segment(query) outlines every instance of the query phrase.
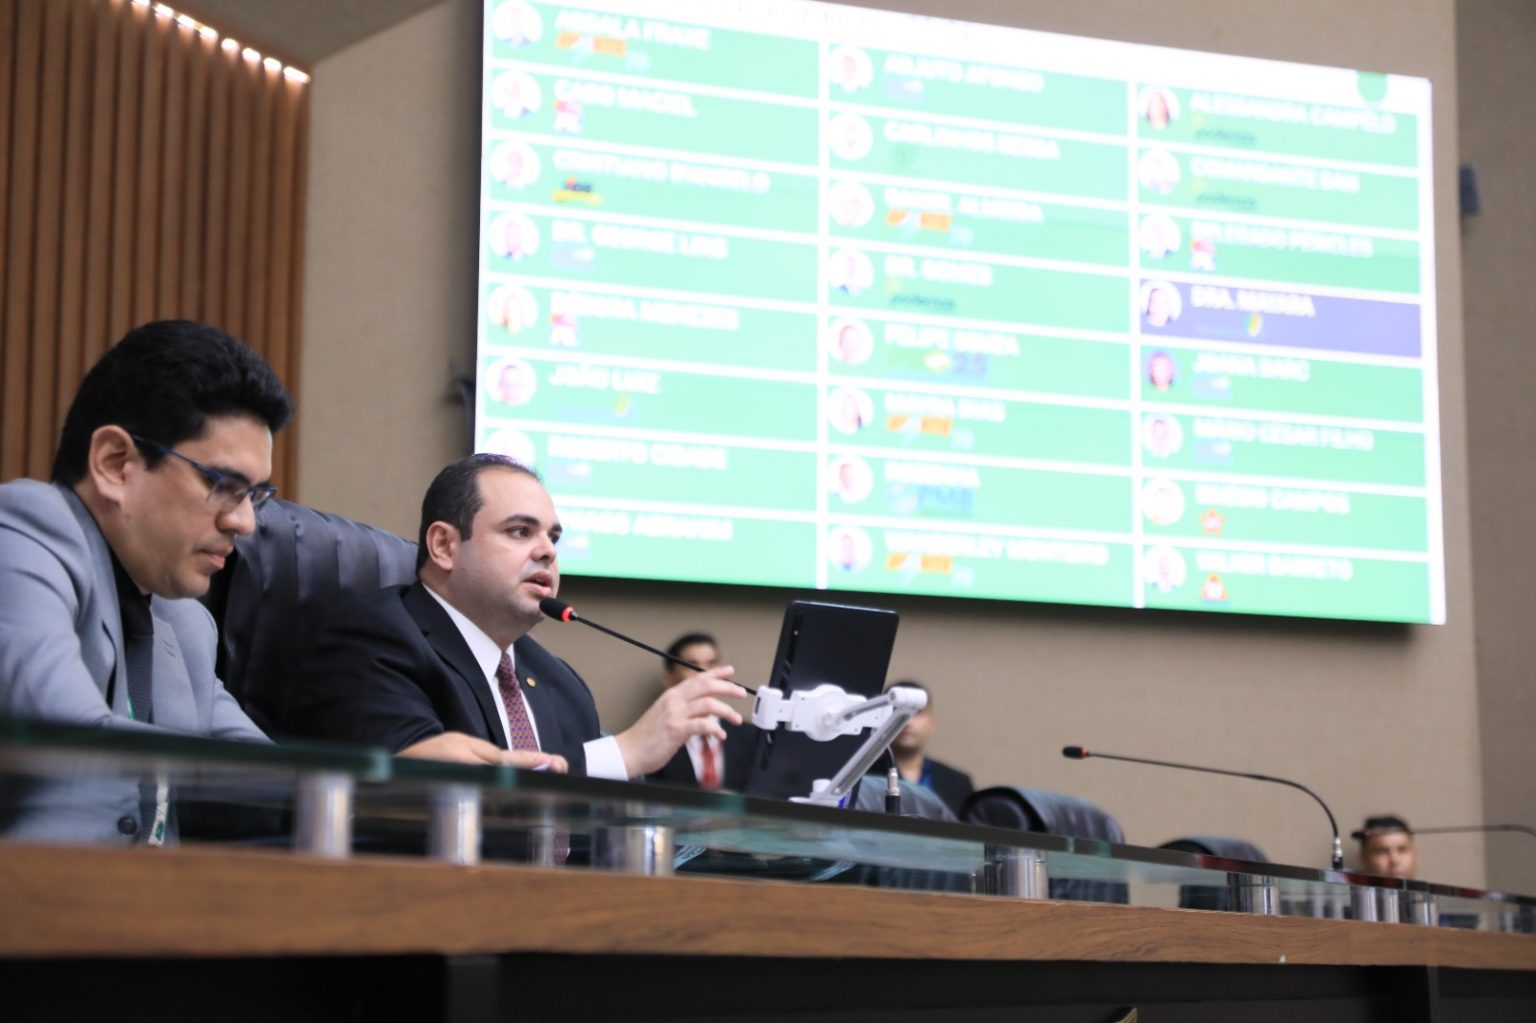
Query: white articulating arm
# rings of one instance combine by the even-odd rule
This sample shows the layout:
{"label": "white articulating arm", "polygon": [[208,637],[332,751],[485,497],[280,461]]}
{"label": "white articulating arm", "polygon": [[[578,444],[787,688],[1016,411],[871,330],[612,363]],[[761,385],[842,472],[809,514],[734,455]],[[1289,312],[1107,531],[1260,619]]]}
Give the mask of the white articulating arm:
{"label": "white articulating arm", "polygon": [[817,741],[829,741],[841,735],[855,735],[873,726],[873,732],[833,779],[817,779],[808,797],[796,797],[796,801],[838,806],[909,721],[926,706],[927,693],[911,687],[896,687],[873,699],[850,693],[835,685],[826,683],[787,694],[767,686],[758,690],[752,716],[753,724],[770,732],[782,724],[788,731],[804,733]]}

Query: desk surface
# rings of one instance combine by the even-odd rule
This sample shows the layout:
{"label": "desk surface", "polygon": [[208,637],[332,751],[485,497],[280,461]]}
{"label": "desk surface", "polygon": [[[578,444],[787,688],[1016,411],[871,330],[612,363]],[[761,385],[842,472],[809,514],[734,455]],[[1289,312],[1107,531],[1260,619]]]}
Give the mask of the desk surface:
{"label": "desk surface", "polygon": [[6,912],[0,915],[0,958],[447,954],[540,952],[617,955],[862,957],[900,959],[1445,967],[1490,970],[1536,970],[1536,937],[1417,926],[878,890],[849,887],[685,877],[646,878],[577,869],[545,870],[508,866],[454,867],[423,861],[379,857],[329,861],[288,854],[201,848],[165,850],[30,846],[0,844],[0,889],[6,893]]}

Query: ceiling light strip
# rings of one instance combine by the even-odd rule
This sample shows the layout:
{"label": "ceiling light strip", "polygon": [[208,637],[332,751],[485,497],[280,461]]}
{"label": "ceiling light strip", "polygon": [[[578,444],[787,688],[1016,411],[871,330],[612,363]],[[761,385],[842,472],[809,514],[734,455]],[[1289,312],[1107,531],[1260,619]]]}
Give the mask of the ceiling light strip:
{"label": "ceiling light strip", "polygon": [[164,19],[173,20],[182,28],[199,33],[203,38],[211,43],[217,42],[226,52],[233,53],[239,52],[248,63],[260,63],[268,71],[275,74],[280,73],[285,79],[300,84],[307,84],[311,79],[309,74],[300,68],[286,64],[274,57],[267,56],[252,47],[244,46],[233,38],[222,36],[218,30],[155,0],[128,0],[135,6],[152,9],[155,16]]}

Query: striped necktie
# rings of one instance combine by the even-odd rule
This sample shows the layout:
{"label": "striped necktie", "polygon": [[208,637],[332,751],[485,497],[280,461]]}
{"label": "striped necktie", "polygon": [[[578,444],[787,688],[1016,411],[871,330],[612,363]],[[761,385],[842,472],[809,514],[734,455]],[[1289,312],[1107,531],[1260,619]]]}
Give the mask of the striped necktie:
{"label": "striped necktie", "polygon": [[719,789],[721,785],[719,766],[720,752],[715,746],[715,741],[712,736],[704,735],[701,739],[699,750],[701,768],[698,780],[701,788],[709,790]]}
{"label": "striped necktie", "polygon": [[506,713],[508,728],[508,749],[537,751],[540,747],[521,692],[520,684],[514,673],[511,657],[507,652],[503,652],[495,676]]}

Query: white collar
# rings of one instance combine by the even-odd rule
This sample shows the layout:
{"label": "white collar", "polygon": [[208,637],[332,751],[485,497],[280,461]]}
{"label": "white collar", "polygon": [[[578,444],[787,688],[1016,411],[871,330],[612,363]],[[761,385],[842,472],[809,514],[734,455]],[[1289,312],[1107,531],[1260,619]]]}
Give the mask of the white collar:
{"label": "white collar", "polygon": [[494,680],[503,652],[515,663],[515,656],[511,645],[504,651],[480,628],[423,581],[423,589],[441,605],[460,632],[485,677]]}

